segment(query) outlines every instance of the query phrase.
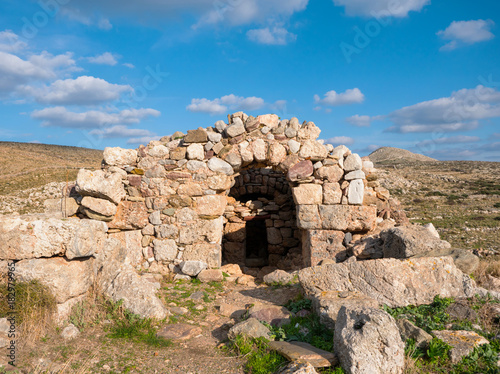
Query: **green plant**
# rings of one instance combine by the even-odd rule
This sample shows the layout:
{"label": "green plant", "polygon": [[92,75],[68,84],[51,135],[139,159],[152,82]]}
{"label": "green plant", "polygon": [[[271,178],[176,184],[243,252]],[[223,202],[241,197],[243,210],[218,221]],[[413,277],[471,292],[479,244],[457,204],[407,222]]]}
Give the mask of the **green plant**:
{"label": "green plant", "polygon": [[137,342],[142,342],[150,346],[157,347],[167,347],[173,344],[172,342],[157,335],[153,323],[152,319],[144,319],[122,307],[122,299],[116,303],[109,302],[108,305],[109,316],[114,322],[110,329],[108,337],[116,339],[125,339]]}
{"label": "green plant", "polygon": [[296,313],[301,310],[305,309],[307,310],[311,310],[312,305],[312,301],[308,299],[303,298],[302,294],[300,297],[295,300],[290,300],[285,306],[289,311],[295,314]]}
{"label": "green plant", "polygon": [[230,345],[230,347],[236,354],[244,356],[247,358],[247,362],[245,366],[245,372],[252,374],[268,374],[275,373],[286,361],[283,357],[276,352],[269,349],[268,342],[265,338],[252,339],[239,335],[235,339]]}
{"label": "green plant", "polygon": [[431,362],[440,362],[444,361],[448,359],[448,353],[451,348],[450,346],[441,340],[436,338],[433,338],[430,343],[426,351],[426,354],[430,361]]}
{"label": "green plant", "polygon": [[383,309],[395,318],[406,318],[414,323],[419,327],[429,332],[433,330],[443,330],[449,321],[449,316],[445,311],[448,306],[454,301],[453,298],[442,298],[438,295],[435,295],[433,302],[429,305],[425,305],[415,306],[411,305],[406,307],[390,308],[384,305]]}
{"label": "green plant", "polygon": [[497,203],[496,203],[493,205],[495,209],[496,208],[500,208],[500,202],[499,202]]}

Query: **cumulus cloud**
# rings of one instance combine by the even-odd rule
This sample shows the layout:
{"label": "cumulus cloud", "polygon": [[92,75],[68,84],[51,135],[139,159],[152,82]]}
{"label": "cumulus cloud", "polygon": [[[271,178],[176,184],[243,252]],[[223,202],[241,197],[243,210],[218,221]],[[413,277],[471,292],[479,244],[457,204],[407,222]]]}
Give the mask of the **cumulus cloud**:
{"label": "cumulus cloud", "polygon": [[91,135],[95,135],[100,136],[104,138],[116,138],[137,137],[153,137],[158,136],[147,129],[137,129],[129,128],[124,125],[115,125],[115,126],[99,129],[95,129],[90,132]]}
{"label": "cumulus cloud", "polygon": [[38,55],[30,55],[26,61],[16,55],[0,51],[0,92],[11,92],[15,90],[21,85],[37,81],[54,79],[61,75],[71,71],[78,71],[71,53],[68,53],[55,56],[45,51]]}
{"label": "cumulus cloud", "polygon": [[192,112],[207,113],[212,115],[225,113],[229,110],[248,110],[250,111],[258,109],[264,106],[265,102],[262,98],[254,97],[242,97],[232,94],[211,100],[204,98],[194,98],[191,100],[191,104],[186,107],[187,110]]}
{"label": "cumulus cloud", "polygon": [[371,117],[366,115],[357,115],[356,113],[356,115],[346,118],[346,121],[350,124],[354,126],[361,127],[369,127],[371,123]]}
{"label": "cumulus cloud", "polygon": [[355,141],[353,138],[345,136],[338,136],[327,139],[325,142],[326,144],[339,145],[352,145]]}
{"label": "cumulus cloud", "polygon": [[0,51],[7,52],[17,52],[27,47],[27,44],[19,39],[19,36],[10,30],[0,31]]}
{"label": "cumulus cloud", "polygon": [[458,135],[459,136],[445,137],[441,137],[434,139],[429,139],[419,142],[416,144],[418,147],[422,147],[427,146],[433,144],[449,144],[470,143],[479,142],[480,138],[476,136],[472,136]]}
{"label": "cumulus cloud", "polygon": [[334,4],[338,6],[344,6],[347,16],[382,17],[395,17],[399,18],[406,17],[410,11],[419,11],[426,5],[430,3],[430,0],[400,0],[396,1],[390,0],[333,0]]}
{"label": "cumulus cloud", "polygon": [[123,63],[122,65],[131,69],[135,68],[135,65],[134,65],[130,63]]}
{"label": "cumulus cloud", "polygon": [[476,129],[478,125],[478,120],[497,117],[500,117],[500,92],[495,89],[479,85],[475,88],[471,89],[462,89],[451,94],[452,96],[426,101],[402,108],[391,113],[388,117],[395,125],[385,130],[389,132],[407,133],[424,132],[450,132]]}
{"label": "cumulus cloud", "polygon": [[25,86],[19,90],[34,97],[38,102],[46,104],[64,104],[69,105],[73,104],[80,105],[94,105],[119,99],[122,93],[134,91],[130,85],[124,85],[112,84],[102,79],[89,76],[81,76],[75,79],[58,80],[52,83],[50,86],[38,87]]}
{"label": "cumulus cloud", "polygon": [[105,1],[95,0],[87,0],[79,2],[70,2],[65,5],[63,13],[67,16],[88,25],[93,24],[98,25],[100,19],[112,20],[117,17],[128,17],[133,22],[142,22],[147,19],[149,24],[155,21],[159,24],[167,18],[176,18],[188,14],[196,18],[193,28],[198,28],[208,25],[222,24],[231,26],[246,25],[253,23],[261,23],[270,19],[286,19],[296,12],[304,10],[310,0],[238,0],[224,1],[204,0],[170,0],[166,1],[152,0],[142,0],[139,6],[136,0],[109,0]]}
{"label": "cumulus cloud", "polygon": [[454,21],[444,30],[439,31],[437,34],[444,40],[451,40],[439,49],[443,51],[450,51],[464,45],[468,45],[492,39],[495,35],[489,30],[494,26],[494,22],[491,20],[486,20],[478,19],[480,20],[462,21]]}
{"label": "cumulus cloud", "polygon": [[289,32],[284,28],[280,26],[275,26],[271,28],[269,27],[258,29],[252,29],[247,32],[247,36],[249,40],[260,44],[275,45],[285,45],[296,40],[297,35]]}
{"label": "cumulus cloud", "polygon": [[322,100],[319,95],[314,95],[314,100],[316,104],[326,106],[334,106],[347,105],[351,104],[360,103],[364,101],[364,96],[362,92],[358,88],[348,89],[346,91],[339,93],[333,90],[329,91],[325,94]]}
{"label": "cumulus cloud", "polygon": [[31,115],[32,118],[42,121],[42,126],[88,129],[106,127],[116,125],[123,125],[139,123],[143,119],[151,116],[156,117],[160,115],[159,111],[149,108],[131,109],[123,110],[119,112],[110,112],[95,110],[84,112],[76,112],[68,111],[65,107],[57,106],[34,111]]}
{"label": "cumulus cloud", "polygon": [[151,136],[145,136],[136,138],[132,138],[128,139],[127,144],[137,144],[135,145],[142,144],[147,144],[152,141],[154,140],[158,140],[162,137],[154,135],[153,135]]}
{"label": "cumulus cloud", "polygon": [[118,62],[119,55],[114,55],[113,54],[109,52],[108,52],[103,53],[103,54],[91,57],[86,58],[90,63],[97,64],[113,66],[115,66]]}

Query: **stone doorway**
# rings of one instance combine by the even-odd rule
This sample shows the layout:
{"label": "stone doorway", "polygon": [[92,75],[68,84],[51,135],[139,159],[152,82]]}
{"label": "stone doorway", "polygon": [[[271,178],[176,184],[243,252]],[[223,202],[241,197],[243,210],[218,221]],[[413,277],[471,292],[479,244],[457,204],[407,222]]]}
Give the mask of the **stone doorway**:
{"label": "stone doorway", "polygon": [[225,219],[223,243],[223,263],[236,263],[243,267],[260,268],[266,266],[271,266],[283,269],[297,269],[302,267],[301,233],[296,224],[296,211],[290,186],[282,172],[268,168],[253,168],[242,170],[235,178],[235,183],[229,192],[228,203],[225,214]]}

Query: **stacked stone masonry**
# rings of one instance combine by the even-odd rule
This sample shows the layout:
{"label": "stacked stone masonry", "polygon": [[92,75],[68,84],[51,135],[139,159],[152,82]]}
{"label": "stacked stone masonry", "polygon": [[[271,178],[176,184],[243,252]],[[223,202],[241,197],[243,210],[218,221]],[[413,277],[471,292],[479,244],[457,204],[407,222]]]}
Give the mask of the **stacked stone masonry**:
{"label": "stacked stone masonry", "polygon": [[[373,231],[382,219],[377,214],[389,219],[391,207],[388,191],[379,186],[373,173],[373,163],[352,153],[346,146],[334,147],[319,140],[320,130],[313,122],[299,123],[298,119],[282,120],[274,114],[253,117],[240,112],[228,116],[228,123],[219,120],[211,127],[175,133],[136,149],[108,148],[104,150],[101,170],[80,170],[72,195],[79,207],[76,215],[66,220],[31,217],[4,218],[0,230],[1,244],[0,257],[4,260],[32,261],[25,268],[35,268],[44,262],[48,267],[55,256],[63,257],[66,262],[78,261],[78,273],[83,277],[87,265],[95,261],[93,273],[107,273],[111,281],[120,275],[132,276],[128,268],[120,268],[124,264],[133,269],[151,273],[181,273],[180,266],[185,261],[201,261],[209,268],[218,268],[225,262],[251,266],[272,265],[286,270],[313,266],[326,259],[344,261],[349,241]],[[253,252],[254,260],[249,255],[247,232],[252,225],[264,227],[267,246],[264,256]],[[105,262],[121,265],[115,272],[106,270]],[[113,287],[112,281],[103,283],[103,287]],[[27,270],[25,279],[35,276]],[[48,235],[57,239],[45,240]]]}

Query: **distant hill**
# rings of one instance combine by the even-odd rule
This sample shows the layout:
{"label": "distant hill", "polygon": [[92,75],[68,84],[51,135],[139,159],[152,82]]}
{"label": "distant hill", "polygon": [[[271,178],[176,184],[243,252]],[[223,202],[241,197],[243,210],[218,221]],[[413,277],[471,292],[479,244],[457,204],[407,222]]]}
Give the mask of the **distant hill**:
{"label": "distant hill", "polygon": [[65,146],[27,143],[9,142],[0,141],[0,195],[6,195],[17,191],[44,185],[50,182],[65,182],[67,177],[69,181],[75,180],[77,173],[80,168],[86,168],[99,169],[102,158],[102,151],[93,149]]}
{"label": "distant hill", "polygon": [[421,162],[438,161],[438,160],[419,154],[414,153],[407,150],[398,148],[390,147],[382,147],[372,152],[369,156],[370,160],[376,163],[383,164],[392,163],[396,163],[413,162],[417,161]]}

